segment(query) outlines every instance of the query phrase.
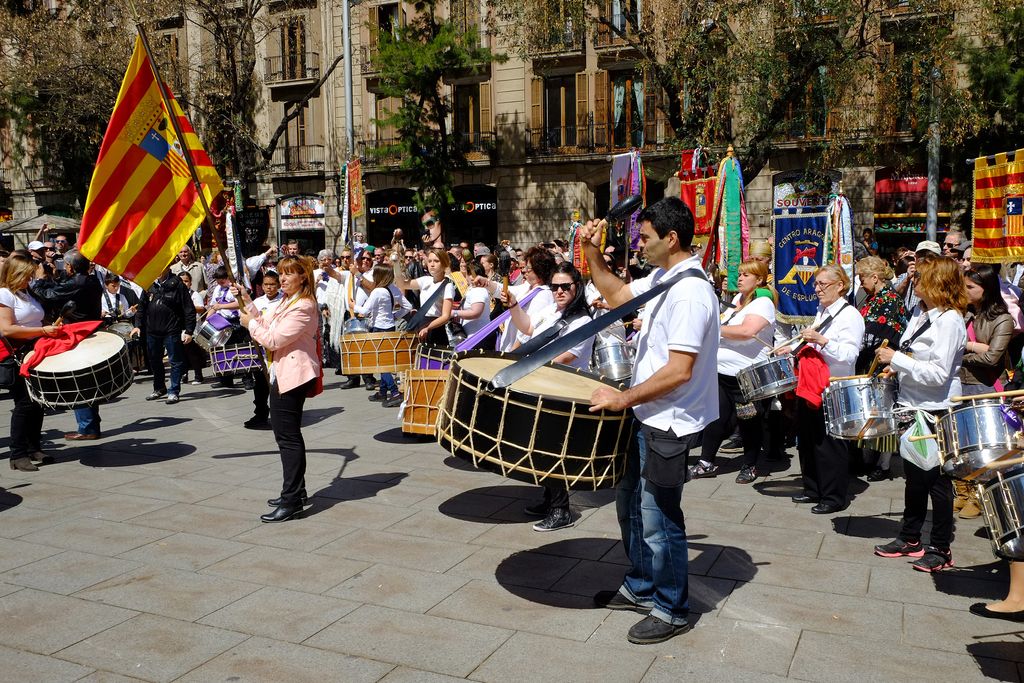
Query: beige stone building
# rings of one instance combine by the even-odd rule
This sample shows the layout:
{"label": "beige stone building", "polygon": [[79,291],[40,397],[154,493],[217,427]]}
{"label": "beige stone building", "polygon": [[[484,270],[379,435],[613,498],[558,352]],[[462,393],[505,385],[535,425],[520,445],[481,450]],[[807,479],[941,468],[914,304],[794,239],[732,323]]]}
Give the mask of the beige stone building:
{"label": "beige stone building", "polygon": [[[449,241],[508,239],[520,245],[566,236],[574,210],[585,217],[603,214],[609,204],[612,155],[639,149],[646,167],[648,201],[678,193],[679,150],[672,144],[673,134],[659,107],[661,95],[636,67],[636,56],[612,32],[594,32],[567,19],[542,32],[524,60],[504,42],[502,31],[484,25],[485,0],[451,0],[438,6],[461,26],[478,26],[483,44],[510,57],[469,74],[449,74],[443,86],[454,107],[449,127],[462,142],[469,166],[457,172],[456,198],[460,209],[447,227]],[[375,55],[378,34],[403,24],[417,9],[413,4],[388,0],[362,0],[351,10],[354,151],[347,148],[343,60],[286,131],[266,172],[248,193],[254,202],[246,219],[264,224],[272,240],[298,239],[304,248],[338,247],[341,239],[340,168],[353,155],[362,158],[367,214],[353,226],[373,243],[387,242],[395,226],[416,233],[420,217],[412,205],[410,181],[396,170],[399,159],[372,154],[395,138],[395,131],[374,123],[392,104],[379,93]],[[260,44],[257,68],[265,89],[258,122],[265,140],[283,116],[285,104],[300,100],[342,52],[342,6],[340,0],[311,0],[304,5],[268,3],[265,18],[274,28]],[[904,243],[919,240],[924,228],[920,175],[874,167],[836,168],[827,175],[851,197],[857,227],[896,228],[895,238]],[[748,210],[754,238],[769,235],[772,209],[794,192],[793,178],[803,175],[807,147],[836,134],[849,134],[851,110],[831,111],[809,100],[807,104],[822,109],[805,125],[789,130],[777,153],[747,188]],[[19,219],[70,200],[41,171],[0,167],[0,209]],[[160,27],[155,40],[185,60],[201,51],[201,32],[188,22],[170,20]],[[892,134],[906,145],[922,145],[909,135],[909,121],[893,121]],[[947,200],[940,223],[950,220]]]}

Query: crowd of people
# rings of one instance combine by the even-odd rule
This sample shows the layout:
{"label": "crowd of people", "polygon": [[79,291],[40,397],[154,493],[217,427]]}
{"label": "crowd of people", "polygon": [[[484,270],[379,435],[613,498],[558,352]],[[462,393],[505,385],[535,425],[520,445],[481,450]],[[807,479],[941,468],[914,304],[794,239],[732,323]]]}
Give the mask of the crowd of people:
{"label": "crowd of people", "polygon": [[[324,369],[343,374],[339,351],[344,334],[409,330],[425,345],[453,347],[504,313],[505,321],[481,345],[514,354],[572,334],[572,346],[553,360],[570,368],[593,370],[594,335],[579,337],[578,331],[594,317],[658,288],[658,295],[625,320],[635,358],[628,390],[596,389],[590,410],[631,411],[637,421],[615,503],[630,567],[620,587],[595,596],[601,606],[644,614],[627,636],[635,643],[657,643],[686,630],[689,609],[686,536],[681,501],[685,481],[718,476],[729,437],[741,450],[735,482],[746,486],[785,464],[787,446],[797,444],[802,490],[791,499],[816,514],[835,514],[847,508],[851,478],[862,475],[872,482],[894,477],[894,439],[840,440],[828,432],[821,402],[830,377],[851,377],[878,367],[899,381],[900,429],[908,428],[917,410],[936,416],[954,406],[953,397],[1000,390],[1009,382],[1024,343],[1017,270],[970,264],[970,242],[957,232],[884,261],[870,235],[865,235],[853,282],[844,268],[825,264],[813,276],[818,308],[813,324],[796,331],[778,322],[769,244],[755,242],[739,268],[738,291],[724,298],[720,282],[704,273],[689,209],[677,199],[664,199],[640,213],[640,260],[599,246],[604,224],[589,222],[578,231],[591,276],[587,282],[560,241],[519,248],[478,243],[445,247],[443,227],[436,212],[423,214],[421,244],[406,246],[398,232],[390,245],[370,246],[357,234],[351,246],[301,256],[299,244],[271,245],[246,260],[235,285],[215,252],[198,260],[188,245],[146,291],[90,263],[62,237],[8,255],[0,271],[0,332],[15,356],[37,338],[58,335],[59,319],[126,323],[125,339],[138,351],[138,370],[152,375],[151,401],[178,402],[189,372],[195,385],[205,382],[210,356],[197,342],[218,317],[230,326],[230,343],[257,349],[261,362],[242,373],[212,365],[226,387],[237,374],[254,395],[254,414],[245,427],[272,430],[281,453],[283,482],[263,522],[280,522],[300,517],[307,500],[301,419],[305,400],[322,392]],[[910,557],[915,570],[934,573],[952,566],[953,519],[981,514],[974,487],[904,461],[905,505],[899,537],[873,549],[881,557]],[[23,377],[12,383],[11,468],[31,472],[48,459],[41,442],[43,409],[30,398]],[[775,354],[795,354],[805,377],[796,395],[750,400],[741,390],[738,375]],[[566,485],[544,484],[541,499],[526,508],[538,532],[556,531],[575,524]],[[394,410],[403,403],[395,375],[347,375],[340,389],[367,388],[370,400]],[[971,609],[981,616],[1024,620],[1024,590],[1019,563],[1013,563],[1008,600]],[[76,409],[78,428],[67,440],[101,439],[99,405]],[[927,544],[921,534],[930,503],[933,522]]]}

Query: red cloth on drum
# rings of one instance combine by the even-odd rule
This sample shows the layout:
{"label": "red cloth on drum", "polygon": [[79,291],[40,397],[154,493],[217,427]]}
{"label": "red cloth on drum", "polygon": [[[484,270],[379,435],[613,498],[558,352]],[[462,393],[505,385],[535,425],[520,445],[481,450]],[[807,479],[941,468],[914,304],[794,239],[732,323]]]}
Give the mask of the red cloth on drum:
{"label": "red cloth on drum", "polygon": [[34,347],[34,352],[21,365],[20,374],[24,377],[28,377],[31,369],[37,366],[47,357],[54,356],[74,348],[80,342],[97,330],[103,321],[85,321],[66,324],[60,327],[57,336],[39,338]]}
{"label": "red cloth on drum", "polygon": [[823,393],[829,382],[830,372],[827,363],[822,355],[815,349],[809,346],[805,346],[797,354],[796,372],[798,379],[795,392],[798,397],[802,398],[815,409],[821,408],[823,401]]}

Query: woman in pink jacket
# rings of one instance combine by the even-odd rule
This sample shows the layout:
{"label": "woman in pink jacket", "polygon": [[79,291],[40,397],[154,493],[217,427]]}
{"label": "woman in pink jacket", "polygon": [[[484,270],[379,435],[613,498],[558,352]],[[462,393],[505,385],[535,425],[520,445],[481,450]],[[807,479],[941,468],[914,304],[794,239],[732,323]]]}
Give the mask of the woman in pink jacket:
{"label": "woman in pink jacket", "polygon": [[302,412],[305,399],[319,394],[322,390],[322,370],[317,345],[320,328],[317,305],[314,292],[313,265],[311,258],[299,256],[280,259],[277,268],[284,297],[279,305],[263,317],[251,305],[240,313],[240,321],[249,331],[253,339],[266,350],[270,374],[270,419],[276,441],[280,449],[283,472],[283,483],[280,497],[267,502],[276,509],[260,517],[263,522],[281,522],[301,516],[307,496],[304,479],[306,464],[305,446],[301,431]]}

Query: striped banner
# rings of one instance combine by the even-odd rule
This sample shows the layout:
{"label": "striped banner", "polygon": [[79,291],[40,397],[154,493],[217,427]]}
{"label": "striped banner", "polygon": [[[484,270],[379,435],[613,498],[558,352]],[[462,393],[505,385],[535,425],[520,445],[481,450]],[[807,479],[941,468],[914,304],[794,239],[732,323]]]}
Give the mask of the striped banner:
{"label": "striped banner", "polygon": [[1021,207],[1024,202],[1024,148],[1015,152],[1002,153],[987,158],[983,157],[975,160],[974,180],[973,229],[972,263],[1004,263],[1024,261],[1024,222],[1021,217]]}
{"label": "striped banner", "polygon": [[189,172],[185,157],[187,147],[208,203],[221,192],[223,185],[191,124],[167,88],[172,109],[185,139],[181,142],[176,135],[161,97],[154,68],[143,46],[141,37],[137,37],[134,52],[121,86],[93,173],[78,239],[81,253],[93,261],[145,288],[159,276],[205,218],[205,211]]}

